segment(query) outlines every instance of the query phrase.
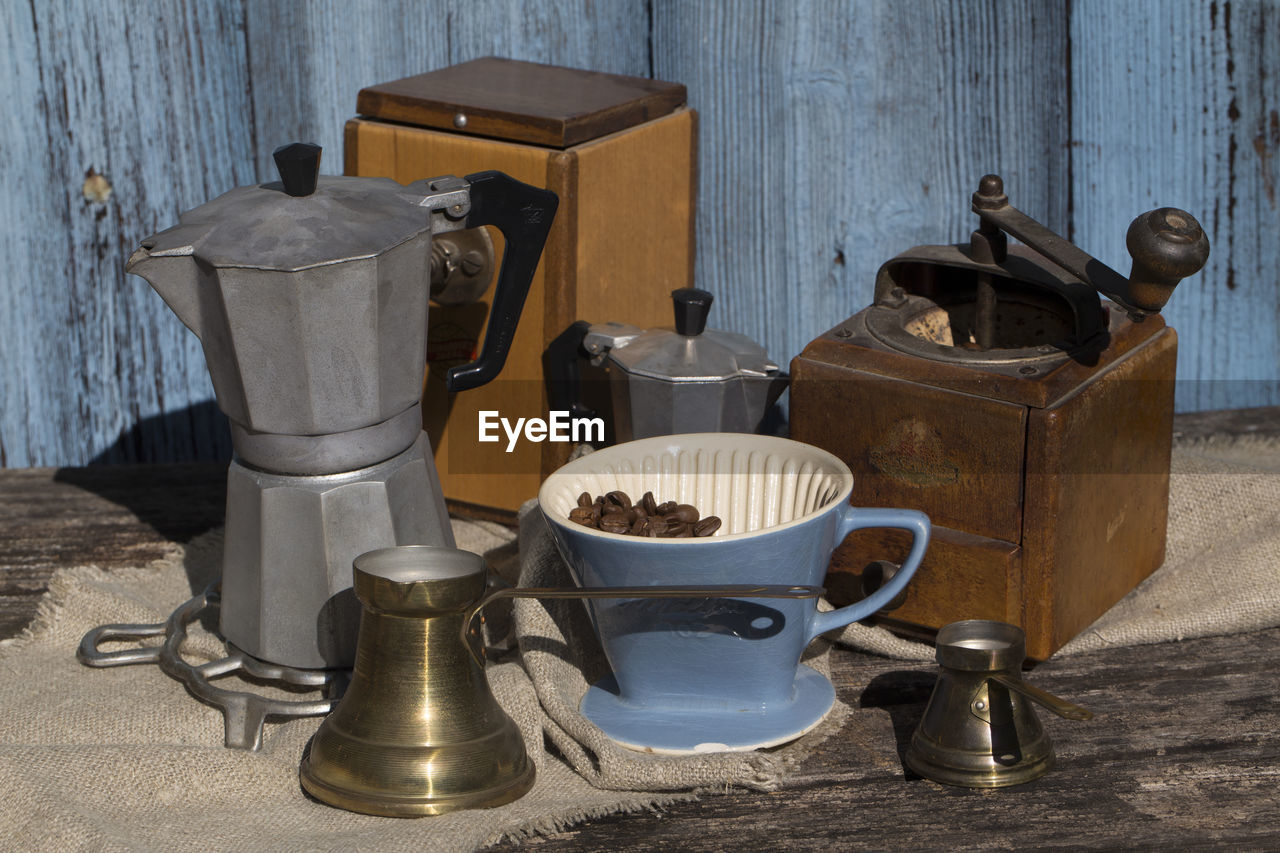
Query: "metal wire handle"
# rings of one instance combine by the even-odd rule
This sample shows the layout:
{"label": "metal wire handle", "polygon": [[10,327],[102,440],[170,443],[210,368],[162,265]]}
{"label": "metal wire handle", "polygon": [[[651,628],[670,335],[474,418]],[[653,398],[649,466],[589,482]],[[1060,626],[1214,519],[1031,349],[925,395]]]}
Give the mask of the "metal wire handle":
{"label": "metal wire handle", "polygon": [[668,585],[664,586],[619,587],[554,587],[550,588],[510,587],[499,589],[487,594],[465,612],[460,632],[460,640],[483,669],[484,663],[483,651],[477,652],[473,641],[472,624],[476,616],[486,605],[504,598],[576,599],[637,598],[671,599],[684,598],[759,598],[798,599],[819,598],[826,593],[825,587],[798,585],[720,585],[700,586]]}

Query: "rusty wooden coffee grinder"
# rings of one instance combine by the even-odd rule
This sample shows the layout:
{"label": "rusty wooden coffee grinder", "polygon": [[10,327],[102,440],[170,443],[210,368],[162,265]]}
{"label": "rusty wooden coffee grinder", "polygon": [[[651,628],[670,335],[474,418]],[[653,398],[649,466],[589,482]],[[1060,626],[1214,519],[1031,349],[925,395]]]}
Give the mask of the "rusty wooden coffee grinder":
{"label": "rusty wooden coffee grinder", "polygon": [[433,306],[423,411],[444,493],[452,509],[512,522],[521,503],[536,495],[543,478],[566,462],[572,445],[558,442],[481,442],[478,437],[479,413],[489,411],[511,418],[548,417],[541,352],[570,324],[582,318],[621,320],[646,328],[671,322],[670,291],[693,284],[697,118],[682,84],[489,57],[361,89],[357,101],[357,116],[346,124],[346,174],[389,177],[403,183],[445,173],[467,174],[480,169],[499,169],[524,183],[554,191],[561,203],[501,376],[488,386],[453,395],[443,380],[450,368],[471,359],[484,334],[493,256],[502,253],[501,234],[476,231],[455,233],[433,247]]}
{"label": "rusty wooden coffee grinder", "polygon": [[[1133,266],[1127,279],[1009,204],[1000,177],[987,175],[971,199],[980,224],[967,245],[916,247],[886,262],[877,273],[873,304],[811,342],[791,364],[791,437],[828,449],[850,465],[856,479],[851,501],[870,506],[904,506],[925,511],[934,522],[934,543],[905,596],[881,616],[890,625],[919,632],[964,619],[1002,620],[1024,627],[1029,657],[1045,660],[1160,566],[1165,549],[1177,337],[1158,314],[1179,280],[1200,270],[1208,258],[1209,242],[1197,221],[1184,211],[1164,207],[1138,216],[1126,233]],[[908,547],[891,530],[854,533],[834,555],[828,585],[838,600],[842,589],[855,599],[895,569],[871,558]],[[1025,245],[1008,246],[1006,234]]]}

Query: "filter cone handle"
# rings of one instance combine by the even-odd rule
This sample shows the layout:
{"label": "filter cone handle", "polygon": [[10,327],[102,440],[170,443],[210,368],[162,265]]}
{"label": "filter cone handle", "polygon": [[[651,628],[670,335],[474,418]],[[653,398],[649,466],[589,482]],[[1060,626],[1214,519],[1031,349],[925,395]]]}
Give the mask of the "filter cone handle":
{"label": "filter cone handle", "polygon": [[507,587],[489,593],[465,613],[460,638],[480,667],[484,666],[483,650],[477,650],[478,632],[471,628],[476,615],[489,603],[504,598],[573,599],[627,598],[785,598],[792,599],[819,598],[827,592],[824,587],[797,585],[721,585],[699,586],[669,585],[665,586],[620,587],[568,587],[534,588]]}

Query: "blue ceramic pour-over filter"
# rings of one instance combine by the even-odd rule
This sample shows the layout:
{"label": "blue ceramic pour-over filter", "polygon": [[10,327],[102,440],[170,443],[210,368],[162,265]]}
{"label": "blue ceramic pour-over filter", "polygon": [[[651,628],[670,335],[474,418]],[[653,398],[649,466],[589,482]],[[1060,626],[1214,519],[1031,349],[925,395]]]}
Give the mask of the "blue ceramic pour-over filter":
{"label": "blue ceramic pour-over filter", "polygon": [[[559,550],[580,587],[759,584],[821,586],[834,548],[853,530],[874,527],[903,528],[914,535],[910,554],[889,583],[861,602],[829,612],[818,612],[816,599],[711,598],[590,600],[586,603],[613,674],[591,686],[579,710],[618,743],[648,751],[675,753],[751,749],[787,742],[817,725],[834,704],[834,690],[827,678],[799,661],[814,637],[866,617],[888,604],[912,578],[927,547],[930,529],[927,516],[912,510],[859,508],[848,504],[853,474],[838,458],[813,446],[777,437],[724,433],[657,436],[614,446],[571,461],[546,479],[538,499]],[[601,495],[621,489],[637,501],[648,490],[660,502],[671,500],[695,506],[703,516],[718,515],[724,522],[715,535],[703,538],[659,539],[611,534],[576,524],[567,518],[581,493]]]}

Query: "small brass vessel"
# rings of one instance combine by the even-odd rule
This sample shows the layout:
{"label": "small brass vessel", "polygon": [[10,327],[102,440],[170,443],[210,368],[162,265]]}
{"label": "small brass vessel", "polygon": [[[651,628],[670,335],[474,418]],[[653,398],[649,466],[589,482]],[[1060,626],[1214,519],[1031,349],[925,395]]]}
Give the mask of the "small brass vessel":
{"label": "small brass vessel", "polygon": [[905,758],[907,766],[924,777],[940,783],[967,787],[992,788],[1022,784],[1040,777],[1053,768],[1055,757],[1051,740],[1034,713],[1033,702],[1073,721],[1091,719],[1093,713],[1022,681],[1020,669],[1026,655],[1025,636],[1021,628],[1006,623],[983,620],[967,620],[946,625],[937,634],[936,659],[942,670],[919,726],[913,736]]}
{"label": "small brass vessel", "polygon": [[338,707],[322,722],[299,769],[303,789],[325,803],[355,812],[396,817],[435,815],[460,809],[497,806],[517,799],[532,787],[536,773],[518,728],[492,696],[481,662],[460,639],[472,607],[486,592],[486,565],[482,557],[459,549],[427,546],[403,546],[364,553],[354,561],[354,590],[363,607],[353,680]]}
{"label": "small brass vessel", "polygon": [[483,651],[472,621],[486,604],[500,598],[818,598],[825,592],[821,587],[788,585],[741,585],[578,588],[501,588],[486,595],[487,568],[482,556],[448,547],[405,545],[369,552],[354,559],[354,591],[363,608],[352,682],[338,706],[319,727],[299,768],[301,784],[308,793],[330,805],[361,813],[397,817],[435,815],[460,809],[492,807],[516,800],[531,788],[536,774],[518,729],[492,696],[485,676]]}

